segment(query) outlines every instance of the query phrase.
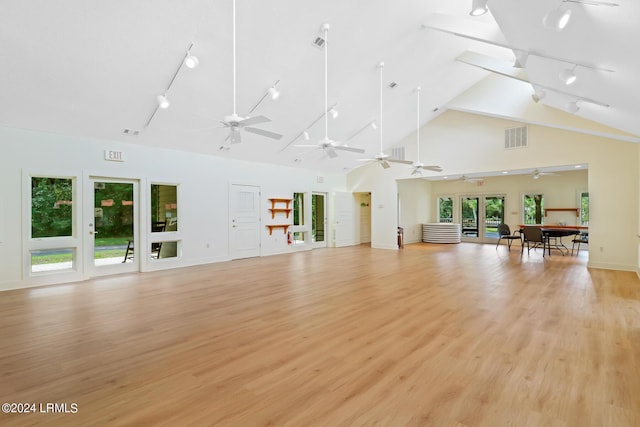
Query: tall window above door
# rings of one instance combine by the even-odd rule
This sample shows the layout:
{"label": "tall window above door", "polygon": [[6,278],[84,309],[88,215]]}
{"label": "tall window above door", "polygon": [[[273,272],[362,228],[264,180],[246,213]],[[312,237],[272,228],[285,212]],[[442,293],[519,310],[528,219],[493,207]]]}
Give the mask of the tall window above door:
{"label": "tall window above door", "polygon": [[177,185],[155,184],[151,184],[151,228],[152,232],[177,231],[178,212],[177,199]]}
{"label": "tall window above door", "polygon": [[297,193],[293,193],[293,225],[305,225],[304,216],[304,193],[299,193],[295,192]]}
{"label": "tall window above door", "polygon": [[453,223],[453,197],[445,196],[438,198],[438,222],[443,223]]}
{"label": "tall window above door", "polygon": [[523,200],[523,204],[524,224],[543,224],[544,218],[544,199],[542,194],[525,194]]}

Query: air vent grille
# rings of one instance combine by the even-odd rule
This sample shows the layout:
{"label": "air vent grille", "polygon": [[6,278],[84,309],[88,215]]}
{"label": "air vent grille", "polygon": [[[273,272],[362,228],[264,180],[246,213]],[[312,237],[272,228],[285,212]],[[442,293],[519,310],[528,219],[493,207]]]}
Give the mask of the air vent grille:
{"label": "air vent grille", "polygon": [[388,87],[391,89],[395,89],[398,85],[398,83],[392,81],[392,82],[388,84]]}
{"label": "air vent grille", "polygon": [[405,147],[394,147],[396,148],[392,148],[391,154],[391,158],[395,160],[405,160]]}
{"label": "air vent grille", "polygon": [[137,136],[141,133],[139,132],[141,131],[133,129],[125,128],[122,133],[126,135],[133,136]]}
{"label": "air vent grille", "polygon": [[507,149],[526,148],[528,145],[528,129],[526,125],[521,127],[509,128],[505,129],[504,140],[504,148]]}
{"label": "air vent grille", "polygon": [[312,42],[315,47],[321,49],[323,49],[324,46],[326,41],[325,40],[325,39],[319,36],[318,37],[317,36],[313,42]]}

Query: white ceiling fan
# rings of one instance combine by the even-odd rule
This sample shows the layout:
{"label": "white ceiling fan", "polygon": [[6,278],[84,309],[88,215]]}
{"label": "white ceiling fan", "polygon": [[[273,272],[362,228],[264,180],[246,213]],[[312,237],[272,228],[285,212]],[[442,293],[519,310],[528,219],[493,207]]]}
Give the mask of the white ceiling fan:
{"label": "white ceiling fan", "polygon": [[558,174],[550,172],[543,172],[538,169],[535,169],[531,174],[534,180],[535,179],[536,180],[540,178],[540,176],[557,176]]}
{"label": "white ceiling fan", "polygon": [[465,182],[472,183],[480,184],[480,185],[484,182],[484,178],[478,177],[469,177],[465,175],[462,175],[460,179],[460,180]]}
{"label": "white ceiling fan", "polygon": [[330,24],[326,23],[321,26],[321,30],[323,31],[324,41],[324,95],[325,111],[324,115],[325,121],[325,137],[316,144],[304,144],[294,145],[297,147],[310,147],[322,149],[330,158],[334,158],[338,156],[336,150],[349,151],[359,153],[364,153],[364,149],[357,148],[339,145],[328,137],[328,114],[330,109],[328,107],[328,45],[328,32],[330,28]]}
{"label": "white ceiling fan", "polygon": [[377,67],[380,71],[380,107],[379,130],[380,148],[380,152],[372,158],[362,159],[357,159],[357,161],[368,162],[378,162],[384,169],[388,169],[390,167],[389,162],[408,164],[412,164],[413,162],[406,160],[391,159],[389,155],[383,153],[383,136],[382,132],[383,128],[382,124],[383,104],[383,76],[382,71],[384,67],[384,62],[379,62]]}
{"label": "white ceiling fan", "polygon": [[264,116],[246,117],[242,117],[237,114],[236,105],[236,0],[233,0],[233,33],[232,37],[233,41],[233,114],[225,116],[221,122],[223,126],[231,130],[226,140],[229,139],[232,144],[241,142],[241,130],[274,139],[278,140],[282,138],[282,135],[261,129],[255,128],[249,126],[272,121]]}
{"label": "white ceiling fan", "polygon": [[420,98],[421,88],[419,85],[415,90],[417,94],[417,119],[416,142],[416,161],[412,165],[413,169],[411,175],[422,175],[422,169],[438,172],[442,172],[442,167],[435,165],[424,165],[420,160],[420,133],[419,135],[420,127]]}

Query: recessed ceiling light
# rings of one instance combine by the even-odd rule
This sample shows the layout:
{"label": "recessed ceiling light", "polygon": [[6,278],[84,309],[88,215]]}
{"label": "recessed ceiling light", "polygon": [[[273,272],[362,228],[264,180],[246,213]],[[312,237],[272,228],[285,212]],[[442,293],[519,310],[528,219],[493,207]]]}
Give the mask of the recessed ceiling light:
{"label": "recessed ceiling light", "polygon": [[581,165],[576,165],[573,167],[577,168],[581,168],[583,166]]}
{"label": "recessed ceiling light", "polygon": [[510,172],[506,171],[503,171],[502,174],[507,174]]}

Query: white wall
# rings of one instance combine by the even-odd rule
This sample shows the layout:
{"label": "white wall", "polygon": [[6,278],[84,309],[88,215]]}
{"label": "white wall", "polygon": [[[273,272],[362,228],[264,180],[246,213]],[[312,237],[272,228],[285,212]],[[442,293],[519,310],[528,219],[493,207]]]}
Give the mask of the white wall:
{"label": "white wall", "polygon": [[[522,203],[524,194],[543,194],[545,208],[579,208],[579,192],[588,190],[588,170],[562,172],[555,176],[543,176],[536,180],[530,175],[511,175],[486,177],[482,185],[458,180],[454,181],[432,181],[431,194],[434,199],[431,216],[435,222],[437,218],[437,204],[435,199],[441,196],[454,196],[454,222],[460,222],[460,210],[459,197],[465,195],[505,195],[505,215],[504,222],[510,226],[511,230],[516,230],[523,221]],[[550,212],[544,219],[545,224],[557,224],[564,221],[568,225],[580,225],[580,218],[573,212],[561,212]]]}
{"label": "white wall", "polygon": [[[295,168],[288,168],[170,150],[154,149],[136,145],[85,139],[12,129],[0,129],[0,143],[4,150],[0,162],[0,176],[2,180],[2,196],[0,202],[0,290],[30,286],[37,282],[24,269],[22,216],[28,214],[29,205],[23,206],[23,201],[30,190],[25,185],[23,177],[31,173],[58,174],[77,177],[80,186],[87,176],[118,177],[141,180],[141,211],[147,213],[148,195],[146,189],[153,183],[173,183],[179,185],[179,203],[178,210],[182,256],[162,262],[144,260],[140,268],[145,271],[229,260],[228,220],[229,198],[228,192],[230,184],[260,185],[262,216],[261,255],[284,253],[302,249],[287,245],[286,235],[279,228],[270,236],[264,224],[272,223],[268,197],[292,197],[293,192],[310,193],[314,191],[330,193],[345,190],[346,178],[341,175],[324,175],[323,183],[316,182],[318,173]],[[104,161],[104,149],[120,150],[125,153],[125,162]],[[87,276],[80,266],[77,277],[84,280]],[[78,234],[84,230],[88,219],[82,219]],[[50,278],[49,282],[65,281],[61,276]],[[140,243],[146,243],[144,232]],[[84,194],[80,188],[78,198]],[[334,234],[328,229],[327,236]],[[305,217],[310,219],[310,210]],[[143,217],[143,224],[148,220]]]}
{"label": "white wall", "polygon": [[[638,264],[638,195],[639,191],[638,168],[638,144],[580,133],[532,125],[529,126],[529,148],[517,150],[504,150],[503,145],[505,128],[520,126],[522,123],[453,111],[448,111],[421,128],[421,162],[441,165],[445,170],[442,174],[465,174],[577,164],[589,164],[588,177],[590,197],[590,253],[589,266],[636,271]],[[394,204],[397,194],[395,180],[408,177],[411,169],[395,165],[384,171],[376,164],[356,169],[349,174],[347,184],[350,191],[371,191],[373,200],[372,219],[375,228],[386,231],[372,234],[372,247],[385,247],[391,244],[394,238],[392,231],[397,223]],[[412,160],[415,154],[415,134],[411,134],[396,146],[406,146],[406,158]],[[438,174],[425,170],[425,176]],[[435,203],[436,194],[431,194],[431,202]],[[385,205],[384,209],[378,208],[379,203]]]}
{"label": "white wall", "polygon": [[437,203],[430,194],[433,194],[432,183],[423,179],[403,179],[397,181],[399,197],[400,211],[399,226],[404,229],[404,243],[408,244],[422,241],[422,224],[435,221],[433,214],[435,211]]}

